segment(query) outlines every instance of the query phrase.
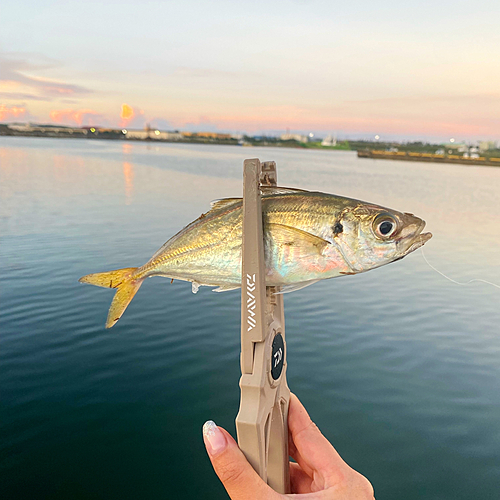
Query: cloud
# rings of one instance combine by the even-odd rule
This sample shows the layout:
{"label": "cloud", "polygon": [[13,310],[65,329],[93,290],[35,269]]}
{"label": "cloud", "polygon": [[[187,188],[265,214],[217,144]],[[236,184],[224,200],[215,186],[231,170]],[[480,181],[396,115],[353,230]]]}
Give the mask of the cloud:
{"label": "cloud", "polygon": [[183,123],[182,128],[183,130],[193,132],[220,132],[219,126],[213,120],[206,116],[201,116],[196,120],[192,121]]}
{"label": "cloud", "polygon": [[169,121],[162,118],[153,118],[150,122],[151,127],[163,130],[174,130],[176,127]]}
{"label": "cloud", "polygon": [[[31,100],[40,101],[50,101],[51,99],[47,97],[37,96],[31,94],[19,92],[0,92],[0,99],[5,100],[13,100],[18,102],[23,101]],[[0,82],[0,86],[2,86],[1,81]]]}
{"label": "cloud", "polygon": [[380,125],[380,131],[385,131],[393,133],[410,133],[424,135],[442,136],[463,134],[469,137],[478,136],[497,136],[500,123],[500,93],[483,93],[485,94],[453,95],[433,95],[398,97],[377,100],[355,101],[345,102],[343,106],[339,107],[339,115],[344,119],[356,119],[363,118],[371,124],[373,130]]}
{"label": "cloud", "polygon": [[28,113],[25,107],[21,106],[9,106],[5,104],[0,104],[0,122],[16,121],[24,119],[27,117]]}
{"label": "cloud", "polygon": [[121,117],[121,123],[124,127],[125,126],[134,118],[135,114],[135,113],[132,107],[125,103],[121,105],[120,119]]}
{"label": "cloud", "polygon": [[91,90],[79,85],[53,80],[34,75],[32,74],[51,67],[46,64],[41,64],[34,63],[28,58],[20,58],[18,54],[0,54],[0,65],[2,69],[0,76],[0,93],[5,98],[10,99],[22,95],[24,99],[45,101],[54,99],[58,97],[71,97],[84,96],[93,92]]}
{"label": "cloud", "polygon": [[137,127],[142,128],[145,124],[144,112],[125,103],[121,104],[120,121],[120,127]]}
{"label": "cloud", "polygon": [[364,105],[375,104],[393,104],[400,105],[415,104],[419,106],[427,104],[432,104],[438,102],[443,102],[455,104],[475,104],[479,103],[486,104],[491,104],[500,102],[500,93],[488,93],[486,94],[452,95],[432,95],[416,96],[394,97],[364,100],[348,100],[344,102],[347,104],[360,104]]}
{"label": "cloud", "polygon": [[293,129],[310,128],[316,120],[307,108],[289,105],[275,105],[273,106],[260,106],[235,113],[227,114],[215,113],[209,117],[205,115],[201,115],[197,118],[191,117],[185,120],[181,119],[174,122],[179,129],[191,131],[235,131],[260,132],[271,129],[284,130],[288,127]]}
{"label": "cloud", "polygon": [[99,113],[91,109],[81,109],[77,110],[71,109],[64,109],[62,110],[54,110],[50,112],[50,117],[52,121],[60,124],[84,126],[97,125],[103,125],[103,116]]}

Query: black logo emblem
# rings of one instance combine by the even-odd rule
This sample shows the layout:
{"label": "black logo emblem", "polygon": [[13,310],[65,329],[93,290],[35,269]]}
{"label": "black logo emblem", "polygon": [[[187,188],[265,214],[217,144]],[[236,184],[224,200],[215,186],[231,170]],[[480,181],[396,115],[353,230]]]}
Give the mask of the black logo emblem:
{"label": "black logo emblem", "polygon": [[271,373],[273,380],[277,380],[280,376],[283,368],[285,353],[285,348],[283,338],[281,334],[277,334],[273,340],[272,346],[271,367]]}

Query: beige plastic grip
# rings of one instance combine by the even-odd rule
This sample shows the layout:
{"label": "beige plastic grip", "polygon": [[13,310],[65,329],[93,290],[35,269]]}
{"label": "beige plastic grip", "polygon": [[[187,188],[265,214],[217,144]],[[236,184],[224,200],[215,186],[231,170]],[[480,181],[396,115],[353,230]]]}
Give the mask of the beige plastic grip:
{"label": "beige plastic grip", "polygon": [[283,295],[276,295],[277,287],[265,287],[266,274],[261,193],[260,185],[276,186],[277,179],[275,162],[260,162],[257,158],[244,161],[243,204],[242,283],[241,294],[241,365],[242,375],[240,381],[241,395],[239,412],[236,419],[236,427],[239,446],[258,474],[278,493],[290,492],[289,477],[288,428],[287,424],[290,393],[286,380],[286,352]]}

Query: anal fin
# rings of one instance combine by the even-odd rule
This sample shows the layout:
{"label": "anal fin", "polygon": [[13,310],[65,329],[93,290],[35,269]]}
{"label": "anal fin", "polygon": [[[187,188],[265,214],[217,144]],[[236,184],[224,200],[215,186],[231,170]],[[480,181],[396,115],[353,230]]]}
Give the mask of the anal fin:
{"label": "anal fin", "polygon": [[289,293],[302,289],[311,285],[321,280],[318,280],[320,279],[316,280],[311,280],[297,283],[288,285],[282,286],[280,291],[275,293],[276,294],[282,294]]}
{"label": "anal fin", "polygon": [[215,292],[223,292],[238,289],[242,288],[241,287],[240,285],[224,285],[213,289],[212,291]]}

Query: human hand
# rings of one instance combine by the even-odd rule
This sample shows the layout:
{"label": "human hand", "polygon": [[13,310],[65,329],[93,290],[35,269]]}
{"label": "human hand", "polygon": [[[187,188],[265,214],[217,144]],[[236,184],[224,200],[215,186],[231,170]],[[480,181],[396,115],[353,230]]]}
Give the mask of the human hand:
{"label": "human hand", "polygon": [[297,463],[290,462],[290,477],[292,494],[283,495],[276,492],[262,480],[249,463],[230,434],[210,421],[203,426],[203,434],[207,451],[215,471],[223,484],[232,500],[278,500],[282,499],[327,500],[374,500],[372,485],[365,477],[348,466],[310,418],[306,410],[295,395],[291,394],[288,419],[289,437],[289,454]]}

